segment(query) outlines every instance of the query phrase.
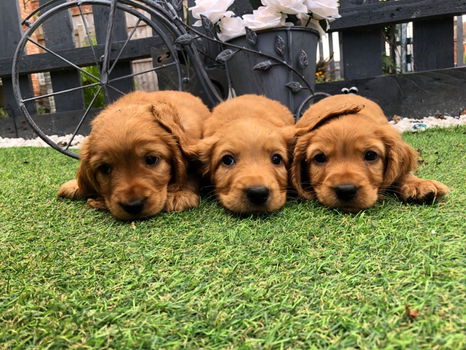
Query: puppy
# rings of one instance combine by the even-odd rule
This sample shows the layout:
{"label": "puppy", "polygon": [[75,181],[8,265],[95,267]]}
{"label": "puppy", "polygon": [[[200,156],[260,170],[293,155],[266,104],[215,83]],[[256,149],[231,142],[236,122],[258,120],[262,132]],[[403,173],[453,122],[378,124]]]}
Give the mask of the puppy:
{"label": "puppy", "polygon": [[92,122],[91,133],[82,146],[80,156],[81,158],[76,180],[72,180],[62,185],[57,193],[59,197],[78,199],[88,198],[87,203],[93,208],[108,209],[117,219],[126,220],[149,217],[163,211],[179,211],[198,206],[199,196],[196,182],[186,174],[188,164],[183,151],[189,144],[198,142],[201,137],[203,122],[211,113],[200,99],[186,92],[174,91],[145,92],[138,91],[124,96],[103,110]]}
{"label": "puppy", "polygon": [[294,118],[286,107],[277,102],[262,96],[249,94],[241,96],[222,103],[213,109],[212,114],[205,122],[202,141],[191,150],[202,162],[204,175],[207,175],[214,186],[217,198],[223,206],[233,212],[242,214],[270,212],[278,209],[285,204],[288,181],[287,170],[289,159],[289,145],[294,137]]}
{"label": "puppy", "polygon": [[349,94],[328,97],[311,106],[296,124],[296,142],[291,170],[291,181],[300,196],[307,199],[316,197],[322,204],[330,208],[337,208],[350,212],[356,212],[373,206],[384,189],[391,189],[404,201],[411,201],[421,203],[430,203],[446,195],[449,190],[446,186],[436,181],[417,178],[411,173],[417,166],[417,153],[403,141],[400,135],[388,122],[381,108],[371,100],[357,95]]}

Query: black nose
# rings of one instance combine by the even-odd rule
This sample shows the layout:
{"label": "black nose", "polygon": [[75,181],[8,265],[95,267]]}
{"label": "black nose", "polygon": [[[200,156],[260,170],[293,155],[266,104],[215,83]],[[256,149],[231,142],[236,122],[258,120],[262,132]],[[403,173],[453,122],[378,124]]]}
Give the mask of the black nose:
{"label": "black nose", "polygon": [[342,201],[349,201],[353,199],[356,195],[358,190],[357,186],[353,184],[343,184],[337,186],[333,188],[338,199]]}
{"label": "black nose", "polygon": [[144,206],[145,199],[137,199],[127,202],[120,202],[119,205],[129,214],[134,215],[139,214],[143,210]]}
{"label": "black nose", "polygon": [[269,197],[270,190],[266,187],[262,186],[253,186],[245,189],[246,194],[249,201],[254,204],[257,205],[262,205],[266,202]]}

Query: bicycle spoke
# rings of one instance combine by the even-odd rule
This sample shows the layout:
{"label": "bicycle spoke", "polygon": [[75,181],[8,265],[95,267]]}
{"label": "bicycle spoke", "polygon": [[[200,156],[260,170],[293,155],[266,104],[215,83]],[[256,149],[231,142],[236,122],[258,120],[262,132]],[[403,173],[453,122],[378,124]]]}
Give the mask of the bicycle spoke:
{"label": "bicycle spoke", "polygon": [[33,97],[25,99],[21,99],[21,102],[25,102],[34,101],[40,99],[58,95],[79,90],[98,85],[100,85],[100,83],[94,83],[86,85],[85,85],[69,89],[51,93]]}
{"label": "bicycle spoke", "polygon": [[143,71],[139,72],[124,76],[119,77],[109,80],[109,83],[133,77],[147,73],[152,72],[154,72],[158,70],[166,68],[177,64],[176,63],[175,61],[171,62],[171,63],[156,67]]}
{"label": "bicycle spoke", "polygon": [[94,46],[92,42],[92,41],[87,24],[87,21],[86,21],[82,12],[81,5],[78,3],[77,5],[79,9],[80,16],[82,20],[84,28],[85,28],[87,38],[89,45],[91,48],[95,61],[97,66],[99,65],[99,61],[96,54]]}
{"label": "bicycle spoke", "polygon": [[109,70],[108,74],[110,77],[110,75],[117,63],[121,55],[134,34],[137,28],[137,27],[141,21],[140,17],[132,30],[130,34],[127,38],[125,42],[116,57],[110,69]]}
{"label": "bicycle spoke", "polygon": [[51,50],[40,44],[32,39],[28,37],[27,40],[42,49],[49,53],[65,62],[82,73],[87,75],[95,80],[100,82],[99,78],[89,73],[70,61]]}
{"label": "bicycle spoke", "polygon": [[108,78],[109,72],[110,53],[113,29],[115,16],[116,14],[116,1],[112,0],[110,7],[109,19],[108,19],[106,36],[104,52],[104,58],[101,75],[103,75],[105,80]]}
{"label": "bicycle spoke", "polygon": [[108,84],[106,84],[106,88],[107,87],[117,92],[122,95],[124,95],[127,93],[123,92],[117,88],[112,86]]}
{"label": "bicycle spoke", "polygon": [[102,86],[100,86],[98,90],[93,97],[83,116],[75,129],[70,140],[67,145],[65,149],[66,150],[68,150],[72,143],[76,135],[90,111],[95,101],[102,90]]}

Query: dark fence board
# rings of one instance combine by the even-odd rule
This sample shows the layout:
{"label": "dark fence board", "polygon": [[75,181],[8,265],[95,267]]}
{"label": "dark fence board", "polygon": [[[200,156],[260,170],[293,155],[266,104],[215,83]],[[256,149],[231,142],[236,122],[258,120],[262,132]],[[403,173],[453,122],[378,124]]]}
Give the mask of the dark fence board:
{"label": "dark fence board", "polygon": [[[0,52],[7,57],[12,57],[19,41],[21,37],[21,29],[19,23],[19,10],[17,0],[2,0],[0,3],[0,28],[1,38],[8,38],[0,40]],[[12,118],[11,123],[13,124],[15,131],[17,128],[15,118],[21,114],[21,113],[14,97],[12,85],[11,72],[11,67],[9,73],[2,79],[4,95],[6,103],[4,107],[7,112]],[[20,79],[20,85],[25,92],[32,94],[32,87],[29,78],[23,75]],[[35,104],[28,104],[27,106],[29,111],[33,113],[35,112]],[[11,58],[8,59],[11,63]],[[0,67],[2,66],[0,62]]]}
{"label": "dark fence board", "polygon": [[373,99],[380,104],[390,119],[395,114],[412,118],[421,118],[429,115],[444,114],[457,115],[466,109],[466,89],[462,89],[466,80],[466,67],[461,67],[414,73],[378,76],[371,78],[318,84],[316,87],[317,91],[323,91],[332,94],[341,93],[341,88],[355,86],[359,89],[359,94]]}
{"label": "dark fence board", "polygon": [[[342,17],[333,22],[329,31],[336,31],[347,28],[352,28],[375,25],[382,25],[388,23],[398,23],[412,21],[418,19],[429,19],[435,17],[449,17],[466,13],[466,0],[409,0],[367,3],[362,1],[346,0],[341,0],[342,9],[341,13]],[[352,3],[352,6],[347,6],[348,2]]]}
{"label": "dark fence board", "polygon": [[[53,51],[74,48],[73,35],[73,28],[70,16],[68,10],[64,10],[50,17],[43,25],[45,42],[45,46]],[[53,91],[60,91],[72,88],[80,85],[80,74],[75,68],[69,70],[59,71],[50,73],[52,83]],[[82,91],[76,91],[62,95],[58,95],[54,97],[55,105],[57,111],[75,110],[83,107],[83,98]],[[46,4],[50,0],[39,0],[40,5]],[[61,0],[56,4],[66,3],[66,0]]]}
{"label": "dark fence board", "polygon": [[381,28],[374,28],[376,29],[358,30],[349,29],[341,32],[341,37],[343,64],[343,70],[345,79],[363,78],[382,74],[382,54],[384,42],[383,34]]}
{"label": "dark fence board", "polygon": [[[29,55],[25,57],[19,67],[21,73],[29,73],[60,70],[68,68],[69,64],[49,53],[42,53],[44,54]],[[121,60],[129,60],[150,57],[150,48],[160,46],[162,40],[158,38],[141,38],[143,39],[132,40],[129,42],[120,59]],[[79,48],[54,51],[58,54],[70,60],[78,66],[87,66],[95,64],[95,59],[90,47]],[[2,58],[0,61],[0,78],[11,76],[12,64],[12,58]],[[125,43],[121,41],[113,44],[112,57],[115,57],[119,49]],[[95,53],[100,57],[104,52],[104,45],[95,45]]]}
{"label": "dark fence board", "polygon": [[414,61],[415,71],[430,70],[440,68],[446,68],[454,66],[454,24],[453,17],[431,20],[415,21],[413,24]]}
{"label": "dark fence board", "polygon": [[[65,135],[72,134],[79,120],[82,116],[84,112],[83,110],[73,111],[59,112],[52,114],[37,115],[32,117],[35,123],[48,135],[57,135],[61,136]],[[18,116],[17,121],[17,126],[18,132],[17,136],[15,134],[14,127],[10,120],[12,118],[0,119],[0,137],[21,137],[27,139],[36,138],[37,136],[23,116]],[[90,123],[101,109],[92,109],[79,130],[79,134],[87,135],[90,131]]]}

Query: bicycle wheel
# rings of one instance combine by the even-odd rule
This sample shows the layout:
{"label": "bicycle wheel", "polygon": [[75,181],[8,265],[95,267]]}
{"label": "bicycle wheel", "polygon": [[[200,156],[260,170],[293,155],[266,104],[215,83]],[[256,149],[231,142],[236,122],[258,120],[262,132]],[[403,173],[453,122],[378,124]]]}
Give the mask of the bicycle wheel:
{"label": "bicycle wheel", "polygon": [[[33,21],[24,23],[27,28],[18,44],[13,60],[13,86],[15,97],[23,114],[34,130],[47,144],[64,154],[79,159],[78,153],[71,148],[77,135],[87,135],[90,129],[90,121],[104,107],[120,96],[132,90],[154,90],[171,89],[182,90],[187,76],[187,68],[182,64],[186,59],[184,53],[176,48],[174,41],[181,33],[168,23],[169,19],[162,13],[152,10],[143,4],[131,1],[91,0],[78,0],[74,1],[58,0],[55,7],[48,7]],[[66,134],[66,140],[59,143],[49,136],[50,133]]]}

